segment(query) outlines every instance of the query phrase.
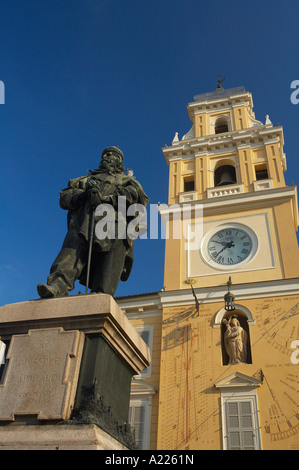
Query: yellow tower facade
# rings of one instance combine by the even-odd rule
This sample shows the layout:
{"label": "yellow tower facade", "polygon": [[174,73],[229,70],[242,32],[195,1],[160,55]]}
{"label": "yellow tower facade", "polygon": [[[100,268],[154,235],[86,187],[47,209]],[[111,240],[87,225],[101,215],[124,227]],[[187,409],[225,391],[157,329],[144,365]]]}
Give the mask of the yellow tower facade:
{"label": "yellow tower facade", "polygon": [[[171,146],[162,149],[169,167],[169,206],[160,210],[162,217],[167,216],[169,230],[166,245],[162,327],[162,341],[159,400],[158,448],[177,449],[251,449],[298,448],[299,430],[298,384],[299,368],[296,350],[299,337],[299,253],[296,235],[298,206],[296,186],[285,186],[286,158],[283,149],[284,143],[282,126],[273,126],[268,115],[264,124],[254,117],[252,95],[242,87],[226,90],[222,89],[196,96],[187,108],[192,124],[190,131],[179,140],[177,133]],[[172,208],[181,208],[181,237],[175,237],[174,225],[179,221]],[[228,289],[233,292],[235,299],[228,296],[226,306],[223,299]],[[189,213],[183,210],[185,205],[189,205]]]}
{"label": "yellow tower facade", "polygon": [[187,108],[191,123],[191,130],[181,138],[176,133],[171,146],[162,149],[169,168],[169,203],[158,208],[166,225],[164,287],[160,292],[120,299],[119,303],[133,323],[145,335],[149,330],[152,355],[151,370],[136,378],[132,386],[132,411],[139,415],[140,448],[172,450],[229,449],[299,449],[299,252],[296,234],[298,223],[297,188],[285,184],[286,159],[282,126],[274,126],[267,115],[264,123],[257,120],[253,111],[252,95],[241,87],[197,95]]}
{"label": "yellow tower facade", "polygon": [[[197,287],[216,285],[226,282],[228,273],[237,273],[233,281],[240,282],[289,278],[298,276],[298,249],[296,236],[297,222],[297,196],[296,187],[286,187],[284,177],[286,166],[286,159],[283,149],[284,142],[282,126],[274,127],[267,116],[265,125],[255,119],[251,94],[242,87],[229,90],[221,90],[196,96],[194,102],[187,106],[192,125],[191,130],[179,141],[177,134],[171,147],[165,147],[163,151],[169,167],[169,208],[161,211],[165,218],[169,211],[170,227],[169,238],[166,242],[165,277],[165,286],[167,290],[183,289],[186,279],[193,278]],[[172,206],[190,204],[194,212],[201,205],[203,212],[203,243],[191,251],[185,250],[186,241],[183,232],[178,237],[174,237],[172,231]],[[225,236],[224,228],[233,230],[231,236],[239,238],[248,233],[241,252],[236,253],[236,246],[220,251],[219,236]],[[191,233],[201,229],[190,222]],[[237,234],[237,229],[244,230]],[[174,257],[174,252],[180,255]]]}

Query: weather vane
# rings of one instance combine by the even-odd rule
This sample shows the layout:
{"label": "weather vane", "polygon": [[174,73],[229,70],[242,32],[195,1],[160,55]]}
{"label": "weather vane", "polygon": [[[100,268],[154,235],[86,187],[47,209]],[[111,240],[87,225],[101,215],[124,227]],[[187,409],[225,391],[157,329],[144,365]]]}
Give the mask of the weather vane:
{"label": "weather vane", "polygon": [[222,80],[220,75],[218,75],[218,84],[217,89],[223,89],[222,84],[222,83],[225,79],[226,78],[222,78]]}

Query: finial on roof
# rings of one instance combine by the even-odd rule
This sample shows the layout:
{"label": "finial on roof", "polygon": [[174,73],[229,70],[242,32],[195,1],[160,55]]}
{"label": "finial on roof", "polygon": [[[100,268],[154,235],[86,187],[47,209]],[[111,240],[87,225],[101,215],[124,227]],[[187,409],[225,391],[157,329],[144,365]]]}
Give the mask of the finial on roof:
{"label": "finial on roof", "polygon": [[266,117],[265,125],[266,123],[266,125],[271,124],[272,124],[271,120],[269,119],[269,115],[264,116]]}
{"label": "finial on roof", "polygon": [[218,84],[217,89],[223,89],[222,84],[222,83],[225,79],[226,78],[222,78],[222,80],[220,75],[218,75]]}
{"label": "finial on roof", "polygon": [[179,132],[175,132],[175,135],[173,139],[172,144],[176,142],[179,142],[178,133]]}

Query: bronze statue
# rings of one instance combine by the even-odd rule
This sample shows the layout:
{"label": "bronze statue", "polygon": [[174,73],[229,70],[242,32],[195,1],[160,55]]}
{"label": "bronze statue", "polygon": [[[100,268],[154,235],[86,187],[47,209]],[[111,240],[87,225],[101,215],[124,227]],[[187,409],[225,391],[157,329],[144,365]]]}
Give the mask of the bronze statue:
{"label": "bronze statue", "polygon": [[[118,237],[118,228],[123,222],[126,228],[133,217],[125,214],[125,221],[121,216],[118,206],[119,197],[125,200],[126,208],[133,204],[139,204],[146,208],[148,199],[141,186],[131,174],[125,175],[123,163],[124,156],[122,151],[115,145],[104,150],[99,168],[85,176],[70,180],[67,187],[60,192],[60,205],[62,209],[68,210],[68,231],[60,252],[51,267],[47,282],[38,284],[37,289],[40,297],[45,298],[66,296],[74,287],[74,283],[78,278],[80,283],[91,289],[91,292],[114,295],[120,279],[126,281],[130,274],[133,262],[134,239],[126,234]],[[110,205],[115,211],[115,221],[116,229],[115,237],[98,238],[95,233],[95,209],[102,204]]]}

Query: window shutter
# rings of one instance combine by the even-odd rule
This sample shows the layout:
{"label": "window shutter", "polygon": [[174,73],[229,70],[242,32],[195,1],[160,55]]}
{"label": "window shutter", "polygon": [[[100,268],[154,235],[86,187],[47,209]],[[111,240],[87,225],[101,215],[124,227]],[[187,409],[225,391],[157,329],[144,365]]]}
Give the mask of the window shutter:
{"label": "window shutter", "polygon": [[227,402],[227,418],[228,444],[230,450],[255,450],[255,437],[253,425],[252,407],[250,401],[239,401],[234,402]]}
{"label": "window shutter", "polygon": [[[141,337],[147,346],[150,348],[150,330],[148,329],[144,329],[143,331],[139,331],[139,333]],[[150,371],[150,366],[147,367],[140,372],[140,376],[143,377],[147,377]]]}
{"label": "window shutter", "polygon": [[149,338],[150,334],[149,330],[144,330],[140,332],[140,335],[143,340],[146,344],[148,347],[149,345]]}
{"label": "window shutter", "polygon": [[135,441],[138,449],[143,449],[145,430],[145,406],[140,405],[142,406],[131,406],[129,410],[129,421],[130,425],[134,428],[134,431]]}

